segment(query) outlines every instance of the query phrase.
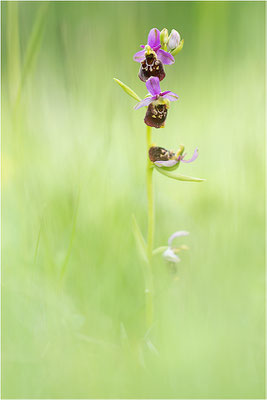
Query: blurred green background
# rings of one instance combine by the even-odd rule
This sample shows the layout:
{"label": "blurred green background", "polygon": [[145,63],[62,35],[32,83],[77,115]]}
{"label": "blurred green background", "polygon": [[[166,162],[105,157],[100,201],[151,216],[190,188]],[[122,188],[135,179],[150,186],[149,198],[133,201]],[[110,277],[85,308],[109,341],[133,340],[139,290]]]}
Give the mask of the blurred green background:
{"label": "blurred green background", "polygon": [[[3,2],[2,10],[2,398],[264,398],[264,66],[264,2]],[[176,182],[155,172],[156,220],[155,246],[166,245],[169,236],[176,230],[189,230],[190,236],[176,242],[188,245],[190,250],[181,254],[177,280],[159,255],[154,259],[156,293],[155,304],[155,323],[149,335],[150,342],[145,342],[143,266],[132,233],[131,219],[133,212],[146,236],[146,205],[145,175],[146,155],[144,109],[133,111],[134,101],[111,79],[115,76],[130,86],[143,98],[146,93],[145,86],[137,77],[139,67],[132,58],[152,27],[177,29],[185,40],[185,44],[174,65],[166,68],[167,76],[160,87],[179,93],[180,100],[171,106],[165,129],[153,130],[153,141],[173,150],[183,143],[189,156],[197,146],[200,155],[196,163],[180,165],[179,173],[208,178],[204,184]]]}

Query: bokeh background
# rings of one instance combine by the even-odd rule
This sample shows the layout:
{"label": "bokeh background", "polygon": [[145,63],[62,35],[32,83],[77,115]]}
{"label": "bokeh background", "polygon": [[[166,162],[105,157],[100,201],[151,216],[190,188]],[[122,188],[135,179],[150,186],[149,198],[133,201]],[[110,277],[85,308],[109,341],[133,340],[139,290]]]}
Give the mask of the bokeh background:
{"label": "bokeh background", "polygon": [[[265,2],[3,2],[2,10],[2,398],[264,398],[264,14]],[[186,183],[174,181],[155,173],[156,219],[155,246],[166,245],[169,236],[176,230],[189,230],[190,236],[176,242],[186,244],[191,250],[182,253],[177,275],[173,275],[160,255],[154,259],[156,293],[154,326],[145,338],[143,265],[132,234],[132,213],[146,236],[146,206],[145,175],[146,155],[144,109],[133,111],[134,102],[111,78],[118,78],[134,89],[142,98],[146,93],[144,85],[137,77],[138,65],[132,58],[152,27],[177,29],[185,40],[184,50],[177,55],[175,65],[167,68],[167,75],[161,86],[179,94],[179,101],[172,104],[165,129],[153,130],[153,142],[174,149],[183,142],[189,155],[198,147],[200,156],[195,163],[181,165],[179,173],[207,178],[205,183]]]}

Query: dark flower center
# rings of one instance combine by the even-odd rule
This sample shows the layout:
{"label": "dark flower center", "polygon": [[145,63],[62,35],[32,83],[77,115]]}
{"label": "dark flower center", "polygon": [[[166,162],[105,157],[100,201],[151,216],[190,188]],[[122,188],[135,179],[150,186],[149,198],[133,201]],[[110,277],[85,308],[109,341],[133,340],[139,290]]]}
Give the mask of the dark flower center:
{"label": "dark flower center", "polygon": [[149,104],[146,114],[145,119],[146,120],[144,120],[147,125],[152,127],[159,128],[164,125],[167,115],[167,108],[166,104],[157,104],[157,102],[153,102]]}
{"label": "dark flower center", "polygon": [[164,114],[166,110],[166,105],[164,104],[160,104],[156,106],[155,107],[155,108],[157,111],[159,119],[160,117],[161,119]]}
{"label": "dark flower center", "polygon": [[175,153],[166,149],[161,147],[154,146],[149,149],[149,158],[152,162],[159,161],[167,161],[171,159],[175,156]]}
{"label": "dark flower center", "polygon": [[157,59],[155,55],[151,54],[147,55],[144,61],[142,63],[142,68],[146,70],[150,69],[151,72],[154,69],[158,70],[159,69],[160,61],[158,60]]}
{"label": "dark flower center", "polygon": [[148,77],[154,76],[158,77],[160,81],[161,80],[165,77],[165,73],[162,62],[158,59],[155,53],[145,54],[145,59],[141,62],[139,74],[139,78],[143,81],[145,81],[150,78]]}

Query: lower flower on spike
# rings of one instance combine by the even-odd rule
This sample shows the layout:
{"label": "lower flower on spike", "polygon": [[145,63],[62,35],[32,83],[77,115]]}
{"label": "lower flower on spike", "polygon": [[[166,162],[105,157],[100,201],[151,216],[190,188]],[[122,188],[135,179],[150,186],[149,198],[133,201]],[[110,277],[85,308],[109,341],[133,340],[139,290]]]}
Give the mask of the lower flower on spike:
{"label": "lower flower on spike", "polygon": [[152,163],[158,167],[169,170],[173,170],[177,168],[178,167],[180,162],[189,163],[194,161],[198,156],[198,149],[195,149],[193,156],[189,160],[185,160],[184,158],[186,154],[183,155],[184,148],[185,147],[181,145],[176,153],[175,154],[172,150],[168,150],[162,147],[152,146],[149,150],[149,158]]}
{"label": "lower flower on spike", "polygon": [[178,100],[178,95],[170,91],[161,92],[160,85],[158,77],[150,77],[146,82],[146,86],[151,96],[148,96],[137,104],[134,109],[138,109],[145,106],[148,107],[144,121],[147,125],[152,127],[159,128],[164,126],[167,115],[167,111],[169,107],[171,101],[175,101]]}

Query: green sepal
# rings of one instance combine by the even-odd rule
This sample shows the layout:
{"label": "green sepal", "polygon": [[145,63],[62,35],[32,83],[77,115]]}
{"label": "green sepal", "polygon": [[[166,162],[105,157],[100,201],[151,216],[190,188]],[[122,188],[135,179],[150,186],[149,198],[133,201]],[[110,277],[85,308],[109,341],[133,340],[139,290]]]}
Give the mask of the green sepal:
{"label": "green sepal", "polygon": [[132,215],[132,226],[134,235],[140,254],[144,260],[144,261],[148,263],[147,252],[147,246],[144,238],[139,227],[135,217],[136,216]]}
{"label": "green sepal", "polygon": [[177,47],[173,50],[169,53],[174,56],[178,54],[182,49],[184,45],[184,39],[182,39],[178,47]]}
{"label": "green sepal", "polygon": [[117,82],[126,93],[133,98],[139,102],[141,101],[140,97],[129,87],[119,80],[115,78],[113,78],[115,82]]}
{"label": "green sepal", "polygon": [[152,254],[153,256],[156,255],[163,253],[166,249],[167,251],[168,246],[161,246],[153,250]]}
{"label": "green sepal", "polygon": [[161,170],[168,171],[173,171],[177,169],[180,164],[180,162],[178,162],[178,163],[171,167],[169,167],[163,166],[159,167],[155,165],[155,166]]}
{"label": "green sepal", "polygon": [[165,170],[162,170],[162,167],[158,167],[155,165],[156,170],[160,173],[170,178],[181,181],[192,182],[201,182],[205,181],[205,179],[192,177],[182,175],[178,174],[173,174]]}

